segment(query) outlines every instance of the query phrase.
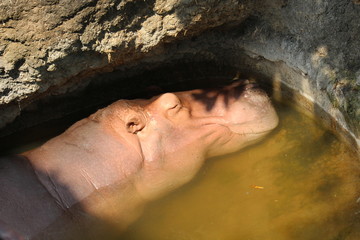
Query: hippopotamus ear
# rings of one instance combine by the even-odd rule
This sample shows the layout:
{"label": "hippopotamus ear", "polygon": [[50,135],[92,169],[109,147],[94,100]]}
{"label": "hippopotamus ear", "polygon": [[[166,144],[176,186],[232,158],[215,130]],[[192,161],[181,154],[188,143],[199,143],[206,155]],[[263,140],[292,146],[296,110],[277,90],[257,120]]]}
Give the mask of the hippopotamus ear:
{"label": "hippopotamus ear", "polygon": [[145,127],[145,122],[141,117],[137,116],[132,116],[126,120],[125,125],[126,128],[128,132],[135,134],[140,131]]}

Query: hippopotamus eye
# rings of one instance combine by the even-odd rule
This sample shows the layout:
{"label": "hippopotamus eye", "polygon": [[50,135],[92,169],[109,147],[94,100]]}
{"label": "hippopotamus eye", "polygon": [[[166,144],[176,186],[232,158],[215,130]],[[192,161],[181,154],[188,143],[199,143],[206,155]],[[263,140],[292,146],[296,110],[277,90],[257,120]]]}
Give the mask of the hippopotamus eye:
{"label": "hippopotamus eye", "polygon": [[171,113],[177,113],[182,107],[182,103],[181,105],[180,99],[177,98],[177,101],[172,103],[168,109],[168,111],[169,109]]}
{"label": "hippopotamus eye", "polygon": [[166,109],[169,110],[169,109],[173,109],[181,105],[180,99],[175,94],[171,93],[166,93],[159,97],[160,106],[161,104],[165,110]]}
{"label": "hippopotamus eye", "polygon": [[174,109],[180,105],[180,103],[173,103],[175,104],[171,107],[168,108],[170,109]]}

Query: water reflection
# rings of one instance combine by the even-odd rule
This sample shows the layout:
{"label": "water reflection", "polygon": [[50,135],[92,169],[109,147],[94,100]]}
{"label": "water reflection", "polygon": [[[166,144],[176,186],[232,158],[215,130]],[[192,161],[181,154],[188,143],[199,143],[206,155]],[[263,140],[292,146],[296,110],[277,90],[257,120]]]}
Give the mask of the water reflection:
{"label": "water reflection", "polygon": [[359,189],[360,167],[355,155],[332,135],[310,119],[285,106],[278,106],[281,122],[280,128],[262,143],[236,154],[210,160],[194,181],[165,198],[150,205],[140,219],[123,235],[118,239],[149,239],[163,240],[203,239],[210,240],[215,239],[268,240],[327,240],[351,240],[360,239],[360,193]]}

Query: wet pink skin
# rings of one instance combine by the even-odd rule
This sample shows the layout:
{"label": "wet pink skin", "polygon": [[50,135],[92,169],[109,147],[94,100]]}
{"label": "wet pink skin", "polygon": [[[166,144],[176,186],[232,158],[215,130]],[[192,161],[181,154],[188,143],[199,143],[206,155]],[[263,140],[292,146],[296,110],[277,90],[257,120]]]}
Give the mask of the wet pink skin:
{"label": "wet pink skin", "polygon": [[105,220],[120,223],[119,228],[124,228],[137,217],[144,203],[157,198],[189,181],[203,164],[206,158],[231,153],[257,142],[278,125],[278,117],[269,99],[263,91],[256,88],[253,84],[239,81],[221,89],[209,90],[196,90],[172,93],[166,93],[148,100],[121,100],[76,123],[61,135],[47,142],[43,146],[23,154],[30,162],[39,180],[62,209],[69,209],[76,205],[89,214]]}

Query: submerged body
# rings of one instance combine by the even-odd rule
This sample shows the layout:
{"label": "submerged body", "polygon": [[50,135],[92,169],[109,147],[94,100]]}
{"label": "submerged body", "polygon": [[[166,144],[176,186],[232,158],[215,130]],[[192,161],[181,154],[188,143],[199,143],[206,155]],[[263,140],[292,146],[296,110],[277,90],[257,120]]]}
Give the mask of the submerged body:
{"label": "submerged body", "polygon": [[[27,238],[64,239],[64,233],[91,226],[101,227],[101,221],[121,231],[137,217],[146,202],[157,198],[189,181],[196,173],[206,158],[234,152],[259,140],[278,125],[278,119],[269,99],[263,91],[246,82],[237,82],[229,86],[214,90],[196,90],[173,93],[166,93],[148,100],[121,100],[76,123],[61,135],[47,142],[43,146],[15,157],[1,161],[0,190],[0,204],[5,207],[0,210],[0,220]],[[96,228],[90,227],[96,232]]]}

